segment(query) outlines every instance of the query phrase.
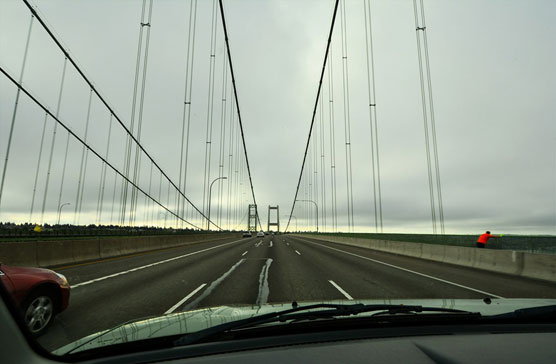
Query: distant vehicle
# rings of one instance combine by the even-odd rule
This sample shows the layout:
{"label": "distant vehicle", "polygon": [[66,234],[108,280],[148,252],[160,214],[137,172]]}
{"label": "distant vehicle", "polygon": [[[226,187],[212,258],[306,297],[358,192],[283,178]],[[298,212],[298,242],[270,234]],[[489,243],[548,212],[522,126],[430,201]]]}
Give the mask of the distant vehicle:
{"label": "distant vehicle", "polygon": [[264,235],[265,235],[263,231],[259,231],[257,234],[257,237],[264,237]]}
{"label": "distant vehicle", "polygon": [[267,232],[264,232],[264,235],[269,235],[269,234],[268,230]]}
{"label": "distant vehicle", "polygon": [[252,237],[252,236],[251,232],[244,232],[242,236],[242,237],[246,238],[247,237]]}
{"label": "distant vehicle", "polygon": [[48,269],[29,267],[16,267],[0,264],[0,280],[6,288],[9,294],[13,297],[14,301],[21,309],[25,323],[33,335],[38,336],[42,334],[52,322],[55,316],[67,308],[69,304],[70,286],[65,276]]}

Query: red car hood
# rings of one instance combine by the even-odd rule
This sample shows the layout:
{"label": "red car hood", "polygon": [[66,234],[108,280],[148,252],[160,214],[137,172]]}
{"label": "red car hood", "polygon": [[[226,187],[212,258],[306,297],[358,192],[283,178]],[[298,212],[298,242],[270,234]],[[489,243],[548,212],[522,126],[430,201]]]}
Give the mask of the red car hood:
{"label": "red car hood", "polygon": [[2,264],[0,264],[0,270],[2,270],[5,274],[10,276],[14,275],[23,274],[23,275],[30,274],[36,275],[37,274],[46,275],[50,275],[54,274],[52,270],[47,269],[32,267],[25,267],[9,266]]}

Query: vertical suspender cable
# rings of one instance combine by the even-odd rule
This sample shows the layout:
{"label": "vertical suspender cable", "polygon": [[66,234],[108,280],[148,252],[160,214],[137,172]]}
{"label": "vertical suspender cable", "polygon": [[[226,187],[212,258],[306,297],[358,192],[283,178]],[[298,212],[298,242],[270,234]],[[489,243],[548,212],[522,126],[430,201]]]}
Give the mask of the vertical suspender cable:
{"label": "vertical suspender cable", "polygon": [[[145,194],[144,215],[144,220],[143,225],[145,225],[149,226],[150,220],[150,213],[149,215],[150,210],[149,201],[146,195]],[[152,163],[150,164],[149,181],[148,193],[150,196],[151,192],[152,182],[153,164]],[[180,224],[183,228],[183,222],[184,221],[180,220]],[[176,210],[178,215],[180,214],[179,210]]]}
{"label": "vertical suspender cable", "polygon": [[234,221],[238,221],[239,214],[241,214],[240,206],[240,201],[239,197],[240,191],[239,185],[240,181],[239,168],[241,160],[240,157],[240,147],[239,140],[240,134],[239,129],[236,132],[236,141],[235,164],[235,168],[234,172],[235,184],[234,198],[235,204]]}
{"label": "vertical suspender cable", "polygon": [[[162,174],[160,174],[158,186],[158,200],[162,199],[161,198],[162,180]],[[159,216],[161,211],[159,211],[158,213],[157,211],[156,217],[157,225],[159,225]]]}
{"label": "vertical suspender cable", "polygon": [[419,33],[420,31],[424,31],[424,28],[419,26],[417,6],[416,0],[414,0],[414,11],[418,57],[421,92],[422,109],[425,135],[425,140],[427,159],[428,178],[429,186],[429,192],[433,233],[437,233],[435,200],[433,188],[431,159],[430,156],[430,149],[429,132],[427,112],[425,88],[424,82],[422,58],[421,43]]}
{"label": "vertical suspender cable", "polygon": [[[104,162],[102,166],[101,176],[101,180],[99,186],[99,193],[97,202],[98,210],[97,224],[101,224],[102,213],[104,197],[105,186],[107,166]],[[110,115],[108,133],[107,142],[107,146],[105,155],[105,159],[108,160],[110,147],[111,138],[112,122],[113,115],[111,113]]]}
{"label": "vertical suspender cable", "polygon": [[122,181],[122,190],[120,198],[121,199],[120,208],[120,225],[125,225],[125,220],[127,200],[128,186],[127,178],[129,177],[129,173],[132,149],[132,136],[134,128],[136,107],[137,93],[139,78],[139,74],[141,58],[141,54],[143,39],[143,28],[145,23],[143,23],[145,15],[146,0],[143,0],[142,5],[138,46],[136,61],[136,65],[134,81],[130,127],[130,133],[126,139],[126,143],[124,161],[124,173],[125,177]]}
{"label": "vertical suspender cable", "polygon": [[336,159],[335,124],[335,120],[333,82],[333,74],[332,49],[330,52],[330,57],[328,61],[328,73],[329,95],[329,121],[330,137],[331,171],[331,193],[332,225],[333,231],[337,231],[337,204],[336,181]]}
{"label": "vertical suspender cable", "polygon": [[[197,0],[192,0],[190,3],[190,11],[186,61],[186,70],[184,90],[184,103],[182,121],[182,133],[180,153],[179,182],[178,186],[182,187],[182,167],[183,169],[183,192],[186,193],[188,158],[191,115],[191,102],[192,86],[195,44],[196,22]],[[186,217],[187,211],[184,200],[181,212],[182,216]],[[186,135],[185,140],[185,161],[183,160],[184,156],[184,135]],[[179,203],[178,205],[178,212],[179,210]]]}
{"label": "vertical suspender cable", "polygon": [[443,208],[441,187],[440,172],[436,135],[435,118],[433,102],[432,85],[430,67],[429,58],[427,37],[425,17],[423,0],[420,0],[421,14],[422,25],[423,45],[425,56],[425,61],[427,77],[429,106],[431,125],[431,129],[434,159],[435,159],[435,172],[436,182],[437,198],[439,217],[439,222],[441,231],[441,235],[445,233]]}
{"label": "vertical suspender cable", "polygon": [[[311,199],[316,202],[317,206],[316,208],[317,210],[320,203],[319,198],[319,189],[318,187],[320,182],[318,174],[319,160],[318,152],[319,134],[320,130],[319,129],[319,124],[317,124],[315,130],[316,131],[315,136],[313,140],[313,187],[314,197]],[[317,227],[318,225],[318,211],[315,211],[316,219]],[[320,101],[320,96],[319,99]]]}
{"label": "vertical suspender cable", "polygon": [[[143,25],[147,27],[147,28],[143,62],[141,92],[139,106],[137,141],[135,155],[133,183],[137,185],[137,181],[140,177],[141,161],[141,154],[140,143],[142,127],[144,102],[146,83],[147,69],[149,49],[150,39],[151,22],[152,16],[153,0],[150,0],[149,5],[149,9],[147,23]],[[132,188],[132,196],[130,216],[130,225],[135,224],[137,207],[138,193],[137,188]],[[179,211],[177,215],[179,216]]]}
{"label": "vertical suspender cable", "polygon": [[371,11],[370,0],[364,0],[364,6],[366,37],[366,51],[368,82],[369,110],[369,116],[371,139],[371,153],[372,165],[373,187],[373,192],[375,219],[375,226],[376,232],[383,231],[382,206],[381,193],[380,176],[379,152],[377,118],[376,113],[376,97],[373,44]]}
{"label": "vertical suspender cable", "polygon": [[[112,226],[113,222],[113,219],[115,204],[116,189],[117,181],[118,174],[116,172],[114,175],[114,181],[112,191],[112,203],[111,208],[110,223]],[[160,201],[160,197],[158,200]]]}
{"label": "vertical suspender cable", "polygon": [[227,202],[226,204],[227,208],[226,215],[227,227],[228,231],[231,227],[230,223],[231,209],[231,194],[233,190],[234,183],[234,179],[232,174],[233,170],[234,143],[235,130],[234,115],[234,105],[233,100],[230,104],[230,126],[228,148],[228,182],[227,189],[228,187]]}
{"label": "vertical suspender cable", "polygon": [[[0,212],[1,210],[1,205],[3,192],[5,181],[6,174],[9,160],[9,156],[11,148],[11,143],[15,126],[15,122],[19,103],[20,89],[18,88],[16,92],[16,96],[12,116],[6,151],[5,160],[3,167],[1,180],[0,183]],[[24,54],[22,64],[19,80],[19,84],[21,84],[23,79],[25,68],[27,58],[31,35],[34,19],[34,15],[32,15],[30,21],[27,36]]]}
{"label": "vertical suspender cable", "polygon": [[31,205],[29,218],[29,222],[32,223],[34,222],[32,220],[34,207],[36,192],[37,184],[41,161],[43,149],[44,141],[46,130],[48,117],[48,113],[45,113],[45,115],[42,132],[41,137],[41,139],[37,161],[37,165],[36,169],[35,174],[33,189]]}
{"label": "vertical suspender cable", "polygon": [[[79,200],[81,189],[81,184],[84,177],[83,174],[83,166],[85,157],[85,153],[87,149],[83,144],[82,149],[79,174],[78,179],[76,196],[74,208],[74,217],[73,224],[76,225],[77,221],[77,216],[79,208]],[[92,88],[90,90],[87,113],[85,125],[84,141],[87,142],[88,131],[90,116],[92,97]],[[104,170],[104,164],[103,167]]]}
{"label": "vertical suspender cable", "polygon": [[[52,161],[56,137],[58,123],[54,123],[53,135],[52,138],[48,164],[46,180],[43,198],[42,204],[40,224],[44,224],[44,216],[50,177]],[[68,58],[65,56],[64,61],[62,75],[59,92],[58,99],[57,107],[55,116],[58,118],[60,109],[63,92],[67,63]]]}
{"label": "vertical suspender cable", "polygon": [[[170,184],[168,181],[167,196],[167,204],[169,207],[170,201]],[[166,227],[167,219],[167,214],[165,214],[165,220],[164,227]]]}
{"label": "vertical suspender cable", "polygon": [[203,190],[203,213],[207,213],[209,201],[207,201],[209,184],[211,183],[210,176],[212,133],[212,128],[214,100],[215,61],[217,31],[217,24],[216,13],[217,9],[216,4],[216,0],[213,0],[212,20],[211,27],[211,47],[210,51],[208,96],[207,115],[206,129],[205,150],[204,175]]}
{"label": "vertical suspender cable", "polygon": [[[227,87],[227,63],[224,57],[223,67],[222,78],[222,93],[220,126],[220,130],[219,161],[219,178],[225,177],[223,174],[224,170],[224,156],[225,144],[226,122],[226,115],[227,107],[226,109]],[[221,178],[218,182],[218,200],[217,213],[216,213],[218,224],[221,225],[222,199],[223,185],[223,181]]]}
{"label": "vertical suspender cable", "polygon": [[325,146],[325,129],[324,124],[323,93],[321,93],[319,102],[320,114],[320,157],[321,181],[320,179],[321,187],[321,205],[322,227],[322,231],[325,232],[327,227],[326,202],[326,181],[325,158],[325,154],[324,150]]}
{"label": "vertical suspender cable", "polygon": [[80,217],[82,209],[83,198],[85,185],[87,179],[86,178],[87,169],[88,161],[89,150],[87,149],[85,152],[85,159],[83,173],[83,181],[81,184],[81,188],[79,202],[79,207],[77,215],[78,215],[77,223],[79,224],[80,222]]}
{"label": "vertical suspender cable", "polygon": [[58,201],[58,205],[56,206],[61,206],[61,202],[65,177],[65,173],[67,164],[67,160],[69,145],[70,137],[70,133],[68,132],[67,134],[65,150],[63,166],[62,171],[60,187],[59,192]]}
{"label": "vertical suspender cable", "polygon": [[353,231],[354,224],[353,217],[353,195],[352,172],[351,143],[350,109],[349,100],[349,85],[347,45],[347,26],[345,4],[345,0],[341,0],[341,26],[343,78],[343,87],[344,101],[343,105],[344,111],[344,122],[346,158],[346,187],[347,191],[348,225],[349,231]]}

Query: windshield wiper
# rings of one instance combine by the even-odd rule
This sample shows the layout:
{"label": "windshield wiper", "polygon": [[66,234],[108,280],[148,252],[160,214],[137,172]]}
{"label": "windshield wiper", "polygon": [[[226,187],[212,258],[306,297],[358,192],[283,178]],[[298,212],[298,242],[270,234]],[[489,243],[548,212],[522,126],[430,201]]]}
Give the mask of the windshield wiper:
{"label": "windshield wiper", "polygon": [[294,303],[294,308],[265,314],[238,320],[218,325],[192,333],[184,335],[174,341],[174,346],[182,346],[197,343],[208,338],[228,331],[261,325],[266,323],[307,320],[328,319],[345,316],[357,315],[366,312],[377,312],[372,316],[379,315],[416,314],[422,312],[436,312],[471,315],[479,318],[481,313],[477,313],[455,309],[448,308],[426,307],[415,305],[377,304],[317,304],[300,307]]}
{"label": "windshield wiper", "polygon": [[507,313],[489,316],[486,318],[491,320],[508,319],[534,320],[538,319],[546,321],[555,320],[556,318],[556,305],[549,305],[545,306],[542,306],[519,309]]}

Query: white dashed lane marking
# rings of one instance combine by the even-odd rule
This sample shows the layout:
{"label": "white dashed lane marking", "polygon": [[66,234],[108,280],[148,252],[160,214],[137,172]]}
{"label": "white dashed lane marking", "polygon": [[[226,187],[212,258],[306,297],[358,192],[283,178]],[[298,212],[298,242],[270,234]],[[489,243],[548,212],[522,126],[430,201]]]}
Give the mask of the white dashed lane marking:
{"label": "white dashed lane marking", "polygon": [[329,279],[329,283],[330,283],[341,293],[349,300],[353,300],[353,297],[350,295],[337,284],[334,281],[330,280]]}

